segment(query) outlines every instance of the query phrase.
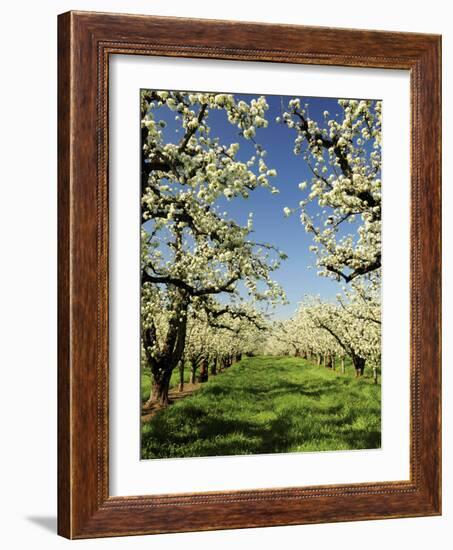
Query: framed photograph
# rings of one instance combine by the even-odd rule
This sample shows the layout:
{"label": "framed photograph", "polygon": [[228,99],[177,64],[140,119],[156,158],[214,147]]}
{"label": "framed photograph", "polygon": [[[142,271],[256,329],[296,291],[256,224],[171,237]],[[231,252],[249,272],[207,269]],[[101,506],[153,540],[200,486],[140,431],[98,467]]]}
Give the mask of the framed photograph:
{"label": "framed photograph", "polygon": [[440,366],[441,242],[441,38],[434,35],[80,12],[59,15],[58,144],[59,243],[58,532],[67,539],[436,515],[441,514],[441,373]]}

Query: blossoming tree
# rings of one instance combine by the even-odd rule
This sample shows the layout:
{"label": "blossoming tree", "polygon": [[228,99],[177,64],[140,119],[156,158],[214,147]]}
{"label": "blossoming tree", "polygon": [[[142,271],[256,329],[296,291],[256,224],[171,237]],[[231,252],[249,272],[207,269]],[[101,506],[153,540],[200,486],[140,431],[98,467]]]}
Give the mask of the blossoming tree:
{"label": "blossoming tree", "polygon": [[[167,405],[170,376],[181,359],[186,341],[188,317],[194,309],[202,310],[213,324],[226,314],[231,318],[253,318],[254,314],[242,305],[246,297],[257,305],[262,301],[283,299],[283,292],[271,277],[284,255],[268,243],[256,243],[251,239],[252,217],[244,227],[232,219],[221,207],[221,201],[246,199],[257,187],[273,188],[269,180],[277,174],[266,166],[263,150],[255,140],[257,129],[267,126],[266,114],[267,104],[264,96],[247,102],[238,100],[227,94],[143,91],[141,100],[142,124],[142,340],[144,352],[152,375],[151,399]],[[254,154],[244,161],[238,159],[239,143],[222,143],[209,126],[209,116],[212,111],[220,111],[237,130],[239,141],[250,141],[254,146]],[[172,111],[175,129],[166,128],[165,115]]]}
{"label": "blossoming tree", "polygon": [[[302,191],[308,188],[299,204],[301,211],[300,217],[306,231],[313,234],[315,243],[311,250],[316,253],[319,273],[347,283],[367,274],[375,278],[379,276],[381,264],[381,101],[350,100],[342,99],[338,101],[341,112],[340,116],[331,116],[328,111],[324,111],[322,120],[316,120],[309,115],[309,103],[302,105],[300,99],[296,98],[289,101],[288,109],[281,118],[281,122],[295,132],[294,153],[302,156],[312,174],[311,181],[298,184]],[[310,214],[311,203],[316,203],[320,212],[316,215]],[[296,208],[284,207],[285,215],[290,215]]]}
{"label": "blossoming tree", "polygon": [[352,289],[347,291],[346,296],[338,296],[338,304],[323,302],[319,299],[312,300],[311,304],[306,310],[314,328],[321,329],[330,335],[340,349],[346,354],[350,356],[357,376],[363,375],[366,362],[369,361],[375,369],[380,365],[381,355],[381,322],[380,315],[381,309],[379,295],[369,293],[369,287],[354,285]]}

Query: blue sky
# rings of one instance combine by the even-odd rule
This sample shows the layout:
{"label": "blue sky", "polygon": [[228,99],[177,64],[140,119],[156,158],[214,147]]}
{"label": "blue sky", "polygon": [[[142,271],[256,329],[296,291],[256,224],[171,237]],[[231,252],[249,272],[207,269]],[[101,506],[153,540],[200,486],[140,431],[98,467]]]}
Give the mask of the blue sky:
{"label": "blue sky", "polygon": [[[258,129],[255,139],[268,152],[265,160],[268,167],[277,169],[277,177],[270,179],[272,184],[280,190],[279,194],[271,194],[269,190],[261,188],[251,192],[248,199],[239,198],[229,201],[223,198],[220,203],[222,211],[227,211],[230,217],[242,224],[246,223],[249,212],[253,212],[254,225],[253,239],[259,242],[268,242],[276,246],[287,254],[288,258],[272,276],[285,290],[289,304],[277,306],[273,316],[282,319],[291,317],[305,294],[317,294],[326,299],[333,300],[340,289],[340,283],[318,275],[315,263],[316,257],[308,248],[313,243],[312,235],[307,233],[301,223],[297,212],[288,217],[283,214],[283,207],[296,208],[301,200],[305,198],[309,192],[309,187],[302,192],[297,185],[303,181],[310,181],[312,175],[302,156],[296,156],[293,151],[295,132],[276,122],[276,117],[281,115],[291,97],[266,95],[269,108],[266,115],[270,125],[264,129]],[[211,128],[211,137],[219,137],[221,143],[229,144],[239,142],[240,146],[237,158],[246,161],[254,152],[253,144],[238,135],[240,130],[229,123],[223,111],[210,110],[208,122]],[[311,98],[303,97],[301,103],[307,103],[310,117],[321,122],[323,118],[322,113],[327,109],[332,117],[341,112],[336,98]],[[163,136],[174,141],[178,139],[173,130],[181,125],[174,122],[175,113],[166,108],[161,108],[155,112],[158,118],[168,123]],[[234,94],[237,99],[242,99],[248,102],[259,95]],[[313,203],[310,207],[310,214],[315,215],[319,209]]]}

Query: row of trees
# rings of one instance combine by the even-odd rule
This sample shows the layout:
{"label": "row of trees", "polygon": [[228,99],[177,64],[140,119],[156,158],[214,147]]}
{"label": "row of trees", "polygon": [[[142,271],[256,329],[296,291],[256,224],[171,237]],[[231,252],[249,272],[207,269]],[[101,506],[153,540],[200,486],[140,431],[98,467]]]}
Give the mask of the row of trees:
{"label": "row of trees", "polygon": [[[190,372],[189,383],[206,382],[210,376],[214,376],[222,372],[241,359],[244,354],[253,355],[257,349],[262,348],[267,334],[265,327],[258,324],[255,319],[251,320],[241,317],[232,318],[228,315],[223,316],[222,322],[213,324],[204,311],[191,310],[187,322],[185,346],[177,365],[179,373],[179,392],[184,390],[186,369]],[[148,401],[144,405],[145,409],[157,401],[164,405],[168,403],[168,384],[166,394],[160,394],[160,399],[155,399],[158,388],[152,387]],[[149,368],[150,364],[149,354],[142,353],[142,368]]]}
{"label": "row of trees", "polygon": [[[266,323],[265,309],[285,300],[284,290],[271,278],[286,255],[269,243],[256,242],[252,237],[252,215],[242,226],[220,207],[224,200],[245,200],[258,188],[267,188],[271,195],[279,192],[271,182],[278,174],[266,164],[266,152],[258,141],[259,133],[266,131],[268,106],[265,96],[245,101],[228,94],[143,91],[141,95],[142,141],[141,181],[142,185],[141,326],[143,363],[153,376],[150,399],[166,405],[172,372],[179,366],[189,363],[194,371],[229,360],[262,340]],[[267,331],[268,347],[276,346],[291,323],[296,323],[298,337],[308,339],[308,326],[334,349],[339,346],[358,364],[371,358],[370,351],[354,344],[335,327],[355,319],[358,328],[364,304],[372,301],[375,314],[380,277],[380,102],[340,101],[344,116],[330,119],[326,111],[323,121],[313,121],[299,99],[292,99],[279,121],[295,134],[294,153],[301,156],[312,172],[312,181],[299,184],[304,196],[299,204],[283,209],[286,216],[298,210],[305,230],[313,234],[313,248],[320,275],[335,278],[350,287],[336,305],[315,301],[302,305],[294,319]],[[208,122],[212,112],[221,112],[236,131],[238,143],[222,143]],[[354,339],[368,338],[369,328],[375,325],[373,334],[379,334],[377,313],[376,322],[364,320]],[[310,202],[323,209],[315,220],[310,214]],[[246,155],[239,142],[249,144],[245,149],[253,152]],[[169,121],[164,114],[169,112],[174,113]],[[348,221],[349,231],[343,230]]]}
{"label": "row of trees", "polygon": [[375,373],[381,362],[381,304],[378,289],[357,284],[353,284],[350,290],[345,291],[344,295],[338,295],[336,304],[311,297],[301,303],[295,316],[287,321],[274,323],[265,346],[264,353],[271,355],[293,355],[313,360],[327,367],[334,368],[336,357],[340,357],[343,367],[346,355],[350,357],[357,376],[363,375],[366,364],[370,364]]}
{"label": "row of trees", "polygon": [[[381,364],[381,143],[382,106],[380,101],[338,100],[343,116],[331,117],[329,111],[324,111],[321,121],[309,117],[309,105],[296,98],[289,101],[288,108],[279,121],[295,133],[294,154],[301,156],[311,172],[313,178],[298,185],[305,195],[297,207],[285,207],[285,216],[299,211],[301,222],[307,232],[313,235],[314,244],[310,248],[315,255],[319,275],[333,279],[344,285],[336,303],[327,302],[315,297],[309,297],[301,304],[295,316],[287,322],[274,323],[266,348],[266,353],[300,355],[316,359],[319,364],[323,361],[326,366],[334,366],[334,357],[350,356],[358,377],[362,375],[368,362],[376,373]],[[310,213],[314,203],[317,207],[315,217]]]}

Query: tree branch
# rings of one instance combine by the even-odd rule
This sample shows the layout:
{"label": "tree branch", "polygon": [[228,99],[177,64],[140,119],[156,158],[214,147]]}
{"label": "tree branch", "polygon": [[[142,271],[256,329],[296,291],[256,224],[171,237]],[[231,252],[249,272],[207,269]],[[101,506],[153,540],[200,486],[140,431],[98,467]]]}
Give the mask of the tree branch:
{"label": "tree branch", "polygon": [[147,282],[157,284],[170,284],[184,290],[192,297],[199,297],[207,295],[216,294],[223,292],[227,292],[230,293],[234,291],[230,286],[240,278],[236,275],[231,276],[225,283],[220,285],[207,287],[198,289],[187,283],[181,279],[169,276],[151,275],[148,271],[143,271],[142,276],[142,284]]}

